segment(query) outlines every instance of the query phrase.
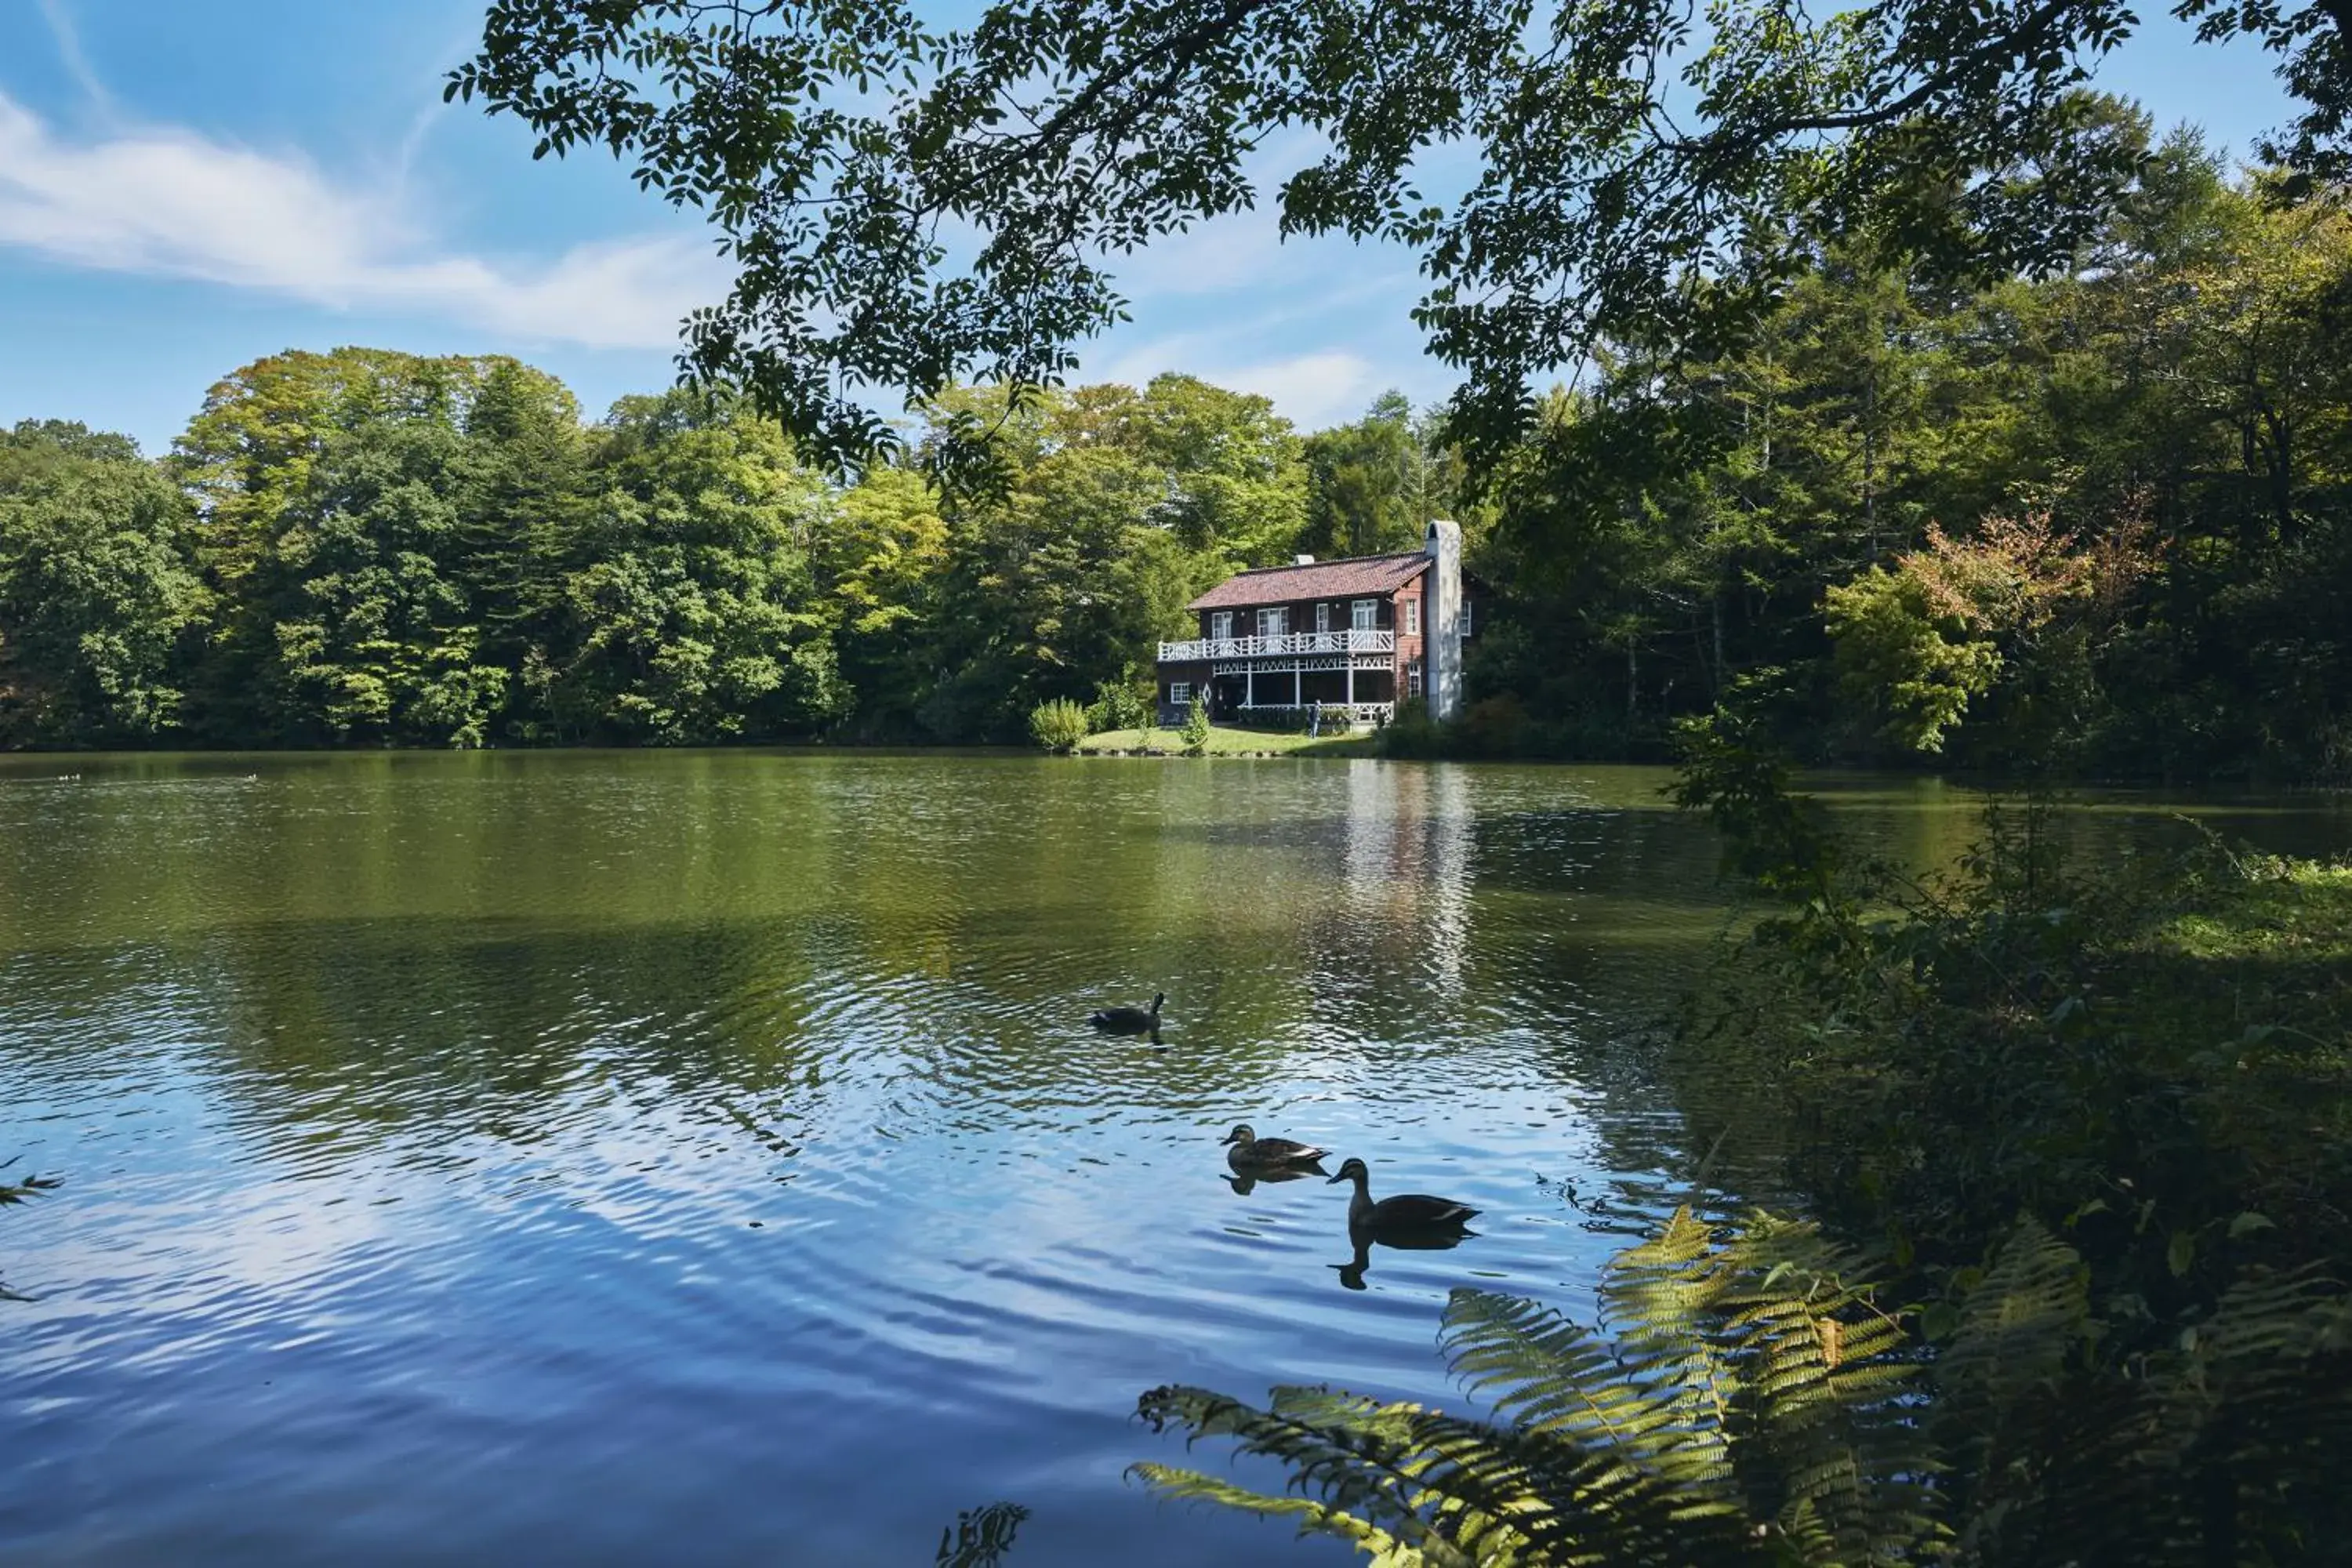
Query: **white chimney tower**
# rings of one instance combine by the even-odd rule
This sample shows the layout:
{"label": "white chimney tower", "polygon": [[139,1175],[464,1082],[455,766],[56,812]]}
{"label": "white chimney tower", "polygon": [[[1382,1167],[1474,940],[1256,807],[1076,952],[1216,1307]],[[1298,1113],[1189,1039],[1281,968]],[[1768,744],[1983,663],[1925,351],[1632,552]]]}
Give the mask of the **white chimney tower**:
{"label": "white chimney tower", "polygon": [[1434,519],[1429,523],[1424,551],[1432,562],[1424,595],[1424,676],[1427,709],[1433,719],[1444,721],[1458,717],[1463,706],[1462,613],[1465,605],[1461,575],[1461,530],[1455,521]]}

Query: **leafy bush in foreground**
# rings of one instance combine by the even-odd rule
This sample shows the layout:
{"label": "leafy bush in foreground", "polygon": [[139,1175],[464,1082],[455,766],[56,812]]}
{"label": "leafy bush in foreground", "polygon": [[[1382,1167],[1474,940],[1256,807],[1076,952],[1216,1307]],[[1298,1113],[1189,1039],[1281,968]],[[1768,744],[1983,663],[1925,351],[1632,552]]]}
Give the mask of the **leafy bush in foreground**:
{"label": "leafy bush in foreground", "polygon": [[1522,1299],[1458,1289],[1445,1315],[1444,1344],[1455,1370],[1495,1396],[1499,1421],[1484,1421],[1318,1388],[1278,1388],[1264,1411],[1198,1388],[1165,1387],[1143,1395],[1139,1413],[1151,1425],[1236,1439],[1243,1452],[1273,1458],[1290,1469],[1297,1496],[1264,1496],[1198,1471],[1140,1463],[1135,1472],[1165,1494],[1297,1520],[1302,1529],[1353,1541],[1381,1565],[1885,1562],[1935,1548],[1948,1534],[1936,1515],[1929,1457],[1906,1408],[1917,1375],[1905,1330],[1874,1302],[1875,1289],[1860,1259],[1823,1241],[1811,1227],[1762,1218],[1723,1244],[1684,1210],[1654,1238],[1612,1261],[1600,1292],[1613,1338]]}
{"label": "leafy bush in foreground", "polygon": [[2303,1547],[2335,1536],[2335,1473],[2352,1438],[2352,1299],[2309,1271],[2253,1270],[2232,1285],[2196,1329],[2138,1358],[2126,1378],[2103,1366],[2082,1258],[2030,1219],[2017,1226],[1965,1296],[1933,1355],[1867,1261],[1804,1226],[1759,1215],[1727,1241],[1679,1210],[1656,1237],[1612,1260],[1600,1294],[1614,1339],[1522,1299],[1457,1289],[1445,1315],[1444,1340],[1455,1370],[1493,1397],[1499,1420],[1486,1421],[1315,1387],[1277,1388],[1264,1410],[1200,1388],[1163,1387],[1143,1395],[1138,1412],[1151,1426],[1224,1438],[1289,1470],[1292,1496],[1258,1493],[1200,1471],[1142,1462],[1134,1471],[1162,1494],[1296,1521],[1302,1530],[1352,1541],[1382,1568],[1904,1563],[2265,1563],[2304,1560]]}

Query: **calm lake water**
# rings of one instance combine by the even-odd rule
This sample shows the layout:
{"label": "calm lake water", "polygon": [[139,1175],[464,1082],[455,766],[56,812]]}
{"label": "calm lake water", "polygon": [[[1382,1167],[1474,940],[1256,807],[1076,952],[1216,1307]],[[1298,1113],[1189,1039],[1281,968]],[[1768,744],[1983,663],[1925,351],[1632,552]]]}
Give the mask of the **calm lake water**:
{"label": "calm lake water", "polygon": [[[1122,1469],[1183,1451],[1129,1418],[1143,1388],[1181,1380],[1250,1395],[1301,1380],[1461,1405],[1433,1352],[1439,1308],[1465,1282],[1576,1304],[1625,1231],[1685,1189],[1695,1142],[1655,1076],[1653,1023],[1725,920],[1706,828],[1664,809],[1649,770],[733,753],[0,759],[0,1156],[66,1179],[56,1194],[0,1215],[0,1278],[37,1300],[0,1306],[0,1550],[9,1563],[927,1563],[959,1513],[1003,1500],[1024,1508],[1009,1566],[1350,1561],[1278,1525],[1158,1504]],[[1341,1186],[1228,1183],[1216,1140],[1237,1120],[1367,1158],[1376,1191],[1435,1191],[1486,1211],[1458,1250],[1374,1253],[1354,1273]],[[1971,837],[1974,797],[1928,781],[1838,783],[1844,819],[1886,849],[1934,861]],[[2302,850],[2346,843],[2347,817],[2308,806],[2210,813],[2222,830]],[[1087,1011],[1169,993],[1160,1044],[1096,1037]],[[2092,819],[2118,841],[2166,831],[2157,802],[2120,798]],[[1589,1218],[1538,1178],[1568,1179],[1624,1217]]]}

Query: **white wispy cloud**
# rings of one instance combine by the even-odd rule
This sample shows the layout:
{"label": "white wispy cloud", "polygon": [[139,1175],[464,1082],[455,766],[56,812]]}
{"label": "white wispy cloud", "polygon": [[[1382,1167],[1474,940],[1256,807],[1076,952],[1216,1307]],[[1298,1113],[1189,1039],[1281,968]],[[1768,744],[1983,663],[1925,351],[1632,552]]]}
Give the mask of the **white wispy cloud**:
{"label": "white wispy cloud", "polygon": [[1378,368],[1362,355],[1342,350],[1323,350],[1228,368],[1215,378],[1222,385],[1267,397],[1281,413],[1301,429],[1311,429],[1355,418],[1382,388]]}
{"label": "white wispy cloud", "polygon": [[287,296],[332,309],[385,309],[417,313],[525,339],[619,348],[670,347],[682,316],[722,293],[729,272],[707,242],[691,235],[666,235],[582,245],[548,262],[499,259],[457,250],[439,241],[397,198],[343,184],[303,157],[245,148],[171,126],[117,129],[81,142],[60,136],[15,100],[0,94],[0,244],[69,266],[203,281]]}
{"label": "white wispy cloud", "polygon": [[1293,240],[1286,247],[1275,213],[1260,209],[1221,216],[1182,233],[1157,239],[1150,247],[1137,252],[1105,256],[1101,263],[1130,298],[1210,293],[1258,287],[1298,267],[1315,242]]}
{"label": "white wispy cloud", "polygon": [[63,0],[38,0],[38,7],[53,38],[61,64],[94,109],[110,114],[114,110],[111,97],[89,63],[79,39],[78,28]]}
{"label": "white wispy cloud", "polygon": [[1163,371],[1192,374],[1221,387],[1266,396],[1277,412],[1301,429],[1313,429],[1354,418],[1397,378],[1364,354],[1345,348],[1312,347],[1292,353],[1262,358],[1233,355],[1213,340],[1196,334],[1176,334],[1139,343],[1107,361],[1087,364],[1082,379],[1140,386]]}

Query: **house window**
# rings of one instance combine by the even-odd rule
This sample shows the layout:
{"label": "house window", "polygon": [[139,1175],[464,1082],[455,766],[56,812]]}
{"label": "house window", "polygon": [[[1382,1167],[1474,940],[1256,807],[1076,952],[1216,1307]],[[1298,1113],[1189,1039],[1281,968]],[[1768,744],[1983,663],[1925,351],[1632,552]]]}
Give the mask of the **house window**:
{"label": "house window", "polygon": [[1188,704],[1191,697],[1191,687],[1189,682],[1171,682],[1170,686],[1170,700],[1172,705],[1183,705]]}
{"label": "house window", "polygon": [[1211,637],[1216,639],[1223,640],[1232,639],[1234,634],[1234,615],[1230,611],[1213,612],[1211,617]]}
{"label": "house window", "polygon": [[1286,635],[1288,613],[1286,606],[1260,608],[1257,612],[1257,635],[1263,638]]}
{"label": "house window", "polygon": [[1327,602],[1318,602],[1315,607],[1316,616],[1316,629],[1318,633],[1325,633],[1330,631],[1330,605]]}
{"label": "house window", "polygon": [[1423,670],[1421,663],[1417,660],[1411,663],[1408,668],[1408,697],[1419,698],[1423,693]]}
{"label": "house window", "polygon": [[1458,635],[1466,640],[1472,634],[1473,622],[1471,607],[1469,602],[1465,600],[1458,619]]}
{"label": "house window", "polygon": [[1351,626],[1357,630],[1370,630],[1375,628],[1377,624],[1377,601],[1370,599],[1354,600],[1351,605]]}
{"label": "house window", "polygon": [[1404,630],[1407,635],[1418,635],[1420,631],[1420,601],[1417,596],[1404,601],[1405,617]]}

